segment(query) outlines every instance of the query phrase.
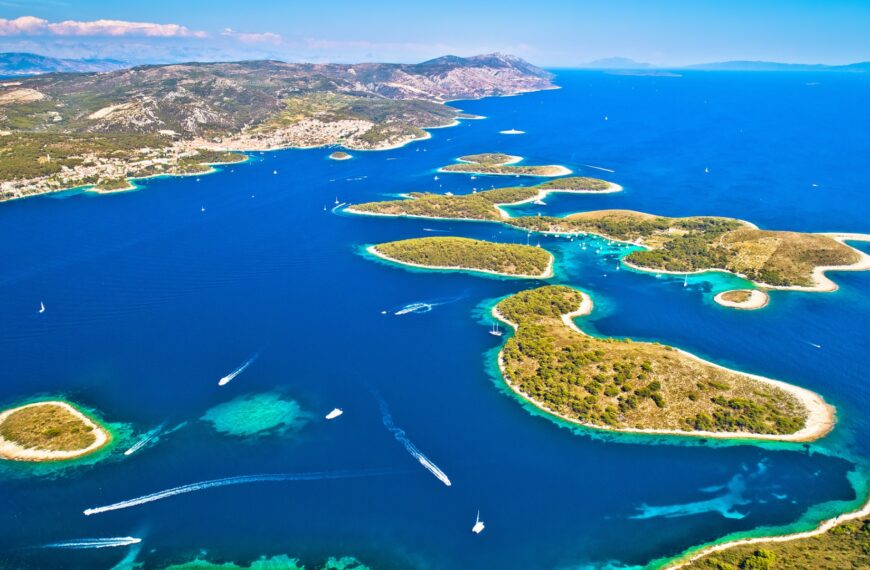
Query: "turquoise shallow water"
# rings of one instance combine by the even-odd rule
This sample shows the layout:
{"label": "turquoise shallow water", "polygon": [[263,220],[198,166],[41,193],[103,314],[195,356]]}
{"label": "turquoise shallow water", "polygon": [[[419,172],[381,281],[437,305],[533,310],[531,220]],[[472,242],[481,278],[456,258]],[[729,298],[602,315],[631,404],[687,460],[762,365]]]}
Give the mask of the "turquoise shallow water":
{"label": "turquoise shallow water", "polygon": [[[694,73],[676,78],[560,72],[562,90],[460,103],[461,108],[490,117],[433,132],[433,139],[385,152],[357,153],[352,161],[326,160],[329,150],[296,150],[256,154],[250,163],[222,168],[217,175],[140,181],[141,191],[100,197],[76,191],[0,205],[0,403],[15,403],[36,395],[65,396],[101,413],[107,421],[129,424],[135,432],[104,461],[33,475],[21,465],[0,464],[0,567],[110,568],[127,554],[125,547],[83,550],[44,549],[39,546],[71,539],[134,536],[142,539],[138,558],[149,567],[195,558],[204,549],[212,559],[246,561],[285,553],[310,565],[334,556],[353,555],[374,568],[602,568],[605,565],[640,565],[731,534],[763,527],[802,526],[863,500],[870,422],[864,414],[870,397],[862,365],[870,335],[870,273],[832,273],[841,290],[831,294],[772,292],[770,305],[760,312],[734,312],[712,304],[713,293],[741,281],[719,273],[682,279],[615,269],[619,251],[601,251],[542,236],[541,245],[556,253],[556,280],[588,290],[597,305],[580,323],[588,332],[669,343],[724,364],[813,388],[838,407],[839,424],[830,437],[810,446],[605,435],[560,424],[515,400],[496,379],[493,359],[499,340],[487,334],[492,300],[541,283],[470,275],[405,270],[360,255],[360,245],[439,233],[524,243],[526,235],[497,225],[336,215],[328,211],[336,201],[360,202],[417,189],[459,192],[532,180],[441,175],[433,171],[460,155],[492,150],[527,156],[530,162],[565,164],[580,174],[607,177],[625,187],[625,192],[603,196],[549,196],[546,207],[520,206],[514,211],[562,213],[599,208],[631,208],[667,215],[718,214],[744,218],[768,229],[868,232],[868,80],[860,75]],[[281,404],[251,421],[252,438],[218,432],[200,417],[253,394],[279,394],[282,402],[295,402],[308,421],[291,429],[298,408]],[[254,474],[378,473],[307,481],[288,478],[201,489],[86,517],[83,511],[186,485]],[[395,426],[453,483],[447,488],[415,459],[384,425],[375,392],[388,404]],[[256,354],[260,356],[224,387],[217,382]],[[479,508],[487,530],[478,537],[469,531]],[[160,430],[138,450],[125,456],[122,451]],[[335,406],[346,413],[333,422],[322,417]],[[522,136],[498,135],[504,128],[525,130]]]}

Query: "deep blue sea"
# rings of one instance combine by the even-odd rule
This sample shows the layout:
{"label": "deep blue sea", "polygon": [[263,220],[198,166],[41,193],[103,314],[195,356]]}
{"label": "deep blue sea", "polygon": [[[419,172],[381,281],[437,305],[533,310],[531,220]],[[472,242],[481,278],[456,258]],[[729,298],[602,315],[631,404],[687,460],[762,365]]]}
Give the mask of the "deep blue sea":
{"label": "deep blue sea", "polygon": [[[712,303],[712,293],[740,280],[710,273],[683,280],[616,269],[618,251],[583,249],[564,239],[540,238],[557,256],[556,280],[590,292],[597,308],[577,323],[594,334],[652,340],[674,345],[735,368],[785,380],[817,391],[838,408],[839,423],[832,434],[813,445],[720,443],[691,439],[608,435],[566,427],[516,401],[501,385],[492,362],[501,340],[488,334],[487,310],[494,300],[543,282],[409,270],[371,260],[360,253],[363,245],[404,238],[449,234],[524,243],[527,235],[492,224],[361,217],[330,211],[336,201],[358,203],[412,191],[471,192],[473,188],[535,183],[534,179],[435,174],[436,169],[467,153],[496,151],[525,156],[529,163],[566,165],[581,175],[603,177],[625,186],[622,194],[549,197],[546,206],[525,205],[517,211],[557,214],[604,208],[627,208],[667,215],[711,214],[738,217],[769,229],[870,232],[870,77],[860,74],[693,72],[675,78],[559,71],[557,90],[454,104],[486,118],[432,131],[432,138],[385,152],[354,152],[352,161],[328,161],[329,149],[255,153],[252,160],[207,176],[140,180],[141,190],[111,195],[69,192],[0,204],[0,408],[41,396],[70,398],[117,425],[117,445],[99,461],[59,468],[0,462],[0,568],[113,568],[130,549],[42,548],[80,538],[141,537],[137,558],[149,568],[196,558],[247,563],[263,555],[289,554],[316,568],[326,557],[351,555],[373,568],[523,568],[562,569],[641,566],[734,533],[759,534],[762,527],[809,528],[822,519],[854,508],[866,499],[870,433],[866,356],[870,341],[870,273],[829,273],[841,287],[836,293],[772,292],[770,306],[754,313],[724,309]],[[215,406],[262,394],[301,408],[297,423],[264,436],[233,435],[200,418]],[[82,511],[193,483],[243,475],[322,472],[358,476],[362,477],[252,482],[191,492],[86,517]],[[395,426],[453,481],[448,488],[420,465],[384,424],[378,396],[388,405]],[[122,452],[160,426],[158,437],[128,456]],[[256,354],[257,358],[225,387],[217,382]],[[394,313],[418,301],[432,305],[428,312]],[[478,509],[487,529],[480,536],[470,533]],[[345,414],[332,422],[322,419],[335,406]],[[235,421],[261,421],[250,409]],[[516,137],[498,134],[511,127],[527,133]]]}

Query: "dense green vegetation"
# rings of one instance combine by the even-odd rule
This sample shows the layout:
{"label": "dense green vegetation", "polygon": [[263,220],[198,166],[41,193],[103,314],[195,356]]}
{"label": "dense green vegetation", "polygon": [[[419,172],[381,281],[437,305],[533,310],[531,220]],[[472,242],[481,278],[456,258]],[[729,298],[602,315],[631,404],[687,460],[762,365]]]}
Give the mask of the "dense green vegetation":
{"label": "dense green vegetation", "polygon": [[624,259],[630,264],[649,270],[688,272],[722,269],[743,275],[756,282],[773,286],[812,286],[814,267],[849,265],[858,261],[858,254],[851,248],[825,235],[755,229],[741,220],[718,217],[698,217],[672,218],[622,210],[606,210],[581,213],[562,218],[543,216],[505,218],[495,206],[530,199],[542,188],[552,190],[567,186],[567,191],[581,189],[603,190],[609,187],[607,182],[590,178],[569,177],[530,187],[509,187],[460,196],[414,193],[409,195],[410,199],[354,205],[351,211],[380,213],[390,215],[410,215],[452,219],[457,218],[500,221],[528,231],[558,233],[592,233],[616,240],[629,241],[643,245],[647,249],[632,252]]}
{"label": "dense green vegetation", "polygon": [[490,165],[501,165],[513,161],[518,157],[502,153],[477,153],[479,154],[466,155],[458,158],[458,160],[463,162],[470,163]]}
{"label": "dense green vegetation", "polygon": [[533,231],[549,231],[558,233],[589,232],[620,240],[638,242],[649,249],[642,251],[634,251],[624,259],[628,262],[645,269],[684,272],[723,269],[744,275],[756,282],[777,286],[801,285],[808,286],[813,284],[812,271],[817,266],[848,265],[857,261],[858,256],[852,249],[827,236],[821,235],[756,229],[739,220],[716,217],[669,218],[628,211],[607,210],[571,215],[566,218],[530,217],[512,219],[507,223]]}
{"label": "dense green vegetation", "polygon": [[509,321],[518,324],[518,331],[506,343],[502,353],[504,370],[509,384],[545,409],[585,424],[602,427],[694,431],[747,432],[763,434],[788,434],[800,430],[804,423],[805,411],[795,399],[784,391],[735,372],[719,368],[659,344],[585,336],[569,329],[561,319],[561,315],[577,310],[583,300],[583,293],[565,286],[548,286],[519,293],[500,302],[495,309]]}
{"label": "dense green vegetation", "polygon": [[500,204],[509,204],[531,199],[543,189],[551,191],[575,191],[582,190],[595,191],[609,188],[609,183],[599,179],[580,177],[567,177],[528,187],[505,187],[464,195],[447,195],[415,192],[408,195],[408,199],[366,203],[352,206],[351,211],[378,213],[399,216],[405,215],[455,219],[459,218],[496,221],[502,219],[502,215],[496,206]]}
{"label": "dense green vegetation", "polygon": [[553,190],[580,191],[590,192],[611,190],[613,187],[611,183],[607,181],[595,178],[587,177],[565,177],[545,182],[536,186],[538,189]]}
{"label": "dense green vegetation", "polygon": [[16,409],[0,423],[0,437],[28,449],[38,449],[54,451],[73,451],[83,449],[94,443],[96,438],[92,430],[78,417],[65,408],[55,404],[47,403]]}
{"label": "dense green vegetation", "polygon": [[712,553],[685,567],[692,570],[854,570],[870,568],[870,517],[842,523],[823,535],[783,542],[768,542],[759,544],[735,546],[719,552]]}
{"label": "dense green vegetation", "polygon": [[553,255],[542,249],[524,245],[499,243],[455,237],[434,237],[410,239],[375,245],[375,251],[397,261],[433,267],[463,268],[519,276],[541,276],[547,271]]}
{"label": "dense green vegetation", "polygon": [[516,165],[510,164],[506,165],[492,164],[462,163],[457,163],[442,167],[440,170],[444,172],[475,174],[532,176],[557,176],[564,172],[562,167],[551,165]]}

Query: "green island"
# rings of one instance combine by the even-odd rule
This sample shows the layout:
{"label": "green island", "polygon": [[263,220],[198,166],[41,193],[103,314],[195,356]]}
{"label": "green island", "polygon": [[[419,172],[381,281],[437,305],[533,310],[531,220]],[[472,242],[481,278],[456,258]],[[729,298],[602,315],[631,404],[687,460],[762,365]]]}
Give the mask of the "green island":
{"label": "green island", "polygon": [[395,241],[372,246],[367,250],[372,254],[400,264],[433,269],[451,269],[475,271],[513,277],[547,278],[553,275],[553,256],[544,249],[526,245],[498,243],[459,237],[428,237]]}
{"label": "green island", "polygon": [[608,430],[717,437],[774,439],[792,441],[812,441],[828,433],[834,424],[834,410],[816,394],[793,385],[735,371],[707,362],[688,353],[656,343],[590,336],[583,333],[569,318],[590,312],[593,303],[586,294],[566,286],[547,286],[514,294],[494,306],[493,314],[515,328],[515,333],[505,344],[499,356],[499,365],[506,383],[513,391],[539,408],[573,423]]}
{"label": "green island", "polygon": [[530,202],[553,192],[566,193],[607,193],[621,190],[619,186],[600,179],[581,177],[566,177],[527,187],[505,187],[463,195],[451,195],[417,192],[409,193],[405,199],[357,204],[347,207],[346,211],[354,213],[433,218],[439,219],[459,219],[489,221],[501,221],[507,219],[508,215],[500,206]]}
{"label": "green island", "polygon": [[110,431],[96,420],[68,402],[57,400],[34,402],[0,412],[0,459],[35,462],[50,461],[60,461],[78,458],[94,453],[108,444],[112,438]]}
{"label": "green island", "polygon": [[799,537],[782,537],[778,539],[753,539],[751,543],[736,543],[703,555],[686,563],[678,564],[671,567],[692,570],[803,570],[809,568],[816,570],[833,570],[870,568],[870,516],[844,521],[821,532],[802,533]]}
{"label": "green island", "polygon": [[341,151],[337,151],[330,154],[329,157],[330,159],[339,161],[351,159],[353,157],[349,153]]}
{"label": "green island", "polygon": [[541,217],[524,217],[511,220],[511,224],[526,230],[554,233],[593,233],[607,238],[642,245],[646,250],[632,252],[623,259],[629,265],[642,270],[684,273],[723,270],[745,277],[761,286],[781,288],[799,288],[826,290],[836,287],[821,274],[819,268],[870,268],[865,255],[844,243],[835,235],[763,230],[741,220],[706,216],[673,218],[623,210],[603,210],[570,215],[565,218]]}
{"label": "green island", "polygon": [[458,163],[445,166],[439,169],[440,172],[491,175],[508,175],[527,176],[550,177],[562,176],[572,173],[566,167],[559,165],[516,165],[515,163],[522,161],[522,157],[498,153],[481,153],[459,157]]}
{"label": "green island", "polygon": [[828,270],[870,270],[870,256],[846,244],[846,240],[870,241],[870,236],[859,234],[818,234],[784,231],[762,230],[742,220],[708,216],[673,218],[626,210],[603,210],[573,214],[566,217],[534,216],[510,217],[499,205],[520,203],[535,199],[534,191],[578,192],[588,182],[591,191],[607,191],[604,180],[571,177],[531,187],[496,189],[463,196],[450,196],[412,192],[407,199],[353,205],[346,210],[352,213],[491,221],[499,221],[527,231],[561,234],[594,234],[609,239],[633,243],[645,249],[629,253],[622,261],[636,269],[652,272],[690,273],[717,270],[730,272],[751,280],[759,287],[823,291],[833,291],[838,287],[823,274]]}

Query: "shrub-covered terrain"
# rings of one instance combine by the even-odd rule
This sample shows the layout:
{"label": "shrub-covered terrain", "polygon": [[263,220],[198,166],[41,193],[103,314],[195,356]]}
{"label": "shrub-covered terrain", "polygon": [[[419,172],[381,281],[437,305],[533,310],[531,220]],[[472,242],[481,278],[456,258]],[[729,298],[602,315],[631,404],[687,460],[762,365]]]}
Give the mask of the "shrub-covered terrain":
{"label": "shrub-covered terrain", "polygon": [[449,195],[415,192],[409,194],[407,199],[365,203],[351,206],[348,210],[366,213],[374,213],[397,216],[419,216],[437,218],[487,220],[495,221],[503,219],[503,213],[495,206],[510,204],[534,198],[541,190],[569,192],[574,191],[602,191],[610,189],[610,183],[598,179],[583,177],[567,177],[528,187],[505,187],[464,195]]}
{"label": "shrub-covered terrain", "polygon": [[735,546],[719,552],[712,553],[684,567],[690,570],[853,570],[870,568],[870,517],[846,522],[821,535],[783,542],[770,542],[748,545]]}
{"label": "shrub-covered terrain", "polygon": [[451,268],[462,268],[518,276],[540,276],[544,275],[553,259],[552,255],[543,249],[524,245],[499,243],[455,237],[433,237],[410,239],[380,244],[373,247],[376,252],[396,261],[432,267]]}
{"label": "shrub-covered terrain", "polygon": [[547,286],[516,294],[500,302],[495,309],[507,320],[518,325],[517,333],[506,342],[502,355],[506,382],[544,409],[588,425],[609,428],[659,429],[684,431],[745,432],[760,434],[788,434],[801,430],[807,413],[800,403],[785,391],[736,372],[717,367],[660,344],[627,340],[590,337],[572,330],[563,322],[561,315],[575,311],[582,305],[584,293],[565,286]]}

